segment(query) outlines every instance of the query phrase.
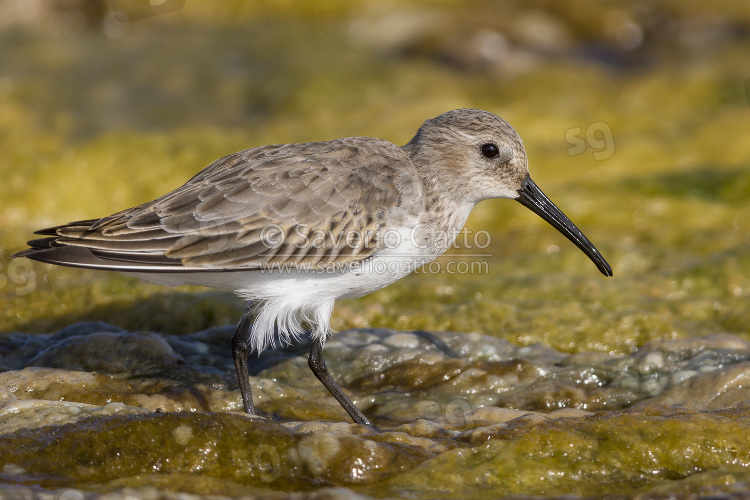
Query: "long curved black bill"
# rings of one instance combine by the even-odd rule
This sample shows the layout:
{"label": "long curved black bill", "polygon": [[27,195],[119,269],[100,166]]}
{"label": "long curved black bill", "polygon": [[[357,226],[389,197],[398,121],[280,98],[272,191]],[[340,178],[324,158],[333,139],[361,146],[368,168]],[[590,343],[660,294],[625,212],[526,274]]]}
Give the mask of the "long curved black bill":
{"label": "long curved black bill", "polygon": [[612,276],[612,269],[596,248],[586,237],[547,197],[533,181],[528,174],[523,181],[522,186],[518,191],[519,195],[516,200],[537,214],[563,234],[589,257],[605,276]]}

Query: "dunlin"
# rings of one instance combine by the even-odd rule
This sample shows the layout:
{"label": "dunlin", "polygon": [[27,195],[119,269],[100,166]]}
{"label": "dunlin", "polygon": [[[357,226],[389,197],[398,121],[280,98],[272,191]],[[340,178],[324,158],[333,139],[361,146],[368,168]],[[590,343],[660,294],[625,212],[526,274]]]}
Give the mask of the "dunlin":
{"label": "dunlin", "polygon": [[519,135],[506,121],[491,113],[475,109],[459,109],[426,121],[403,148],[377,138],[357,137],[322,142],[263,146],[238,152],[213,162],[181,187],[153,201],[104,218],[79,221],[38,231],[44,238],[29,241],[30,248],[15,255],[58,265],[118,271],[164,286],[188,284],[231,290],[250,303],[232,339],[232,350],[245,412],[255,413],[249,382],[247,356],[273,346],[276,341],[293,342],[308,326],[313,337],[308,366],[357,423],[371,425],[370,421],[350,400],[330,374],[323,358],[323,346],[330,331],[330,318],[335,300],[360,297],[386,286],[448,250],[477,202],[491,198],[515,199],[545,219],[581,249],[607,277],[612,275],[610,266],[580,230],[544,195],[529,176],[526,153]]}

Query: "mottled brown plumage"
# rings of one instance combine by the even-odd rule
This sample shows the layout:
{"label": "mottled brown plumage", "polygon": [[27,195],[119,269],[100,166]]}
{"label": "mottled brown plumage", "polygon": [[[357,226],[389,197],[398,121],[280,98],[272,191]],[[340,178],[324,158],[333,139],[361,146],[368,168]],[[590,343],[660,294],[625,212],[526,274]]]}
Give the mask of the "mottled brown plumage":
{"label": "mottled brown plumage", "polygon": [[122,271],[162,285],[194,284],[232,290],[252,303],[233,337],[233,352],[245,411],[254,413],[247,372],[248,350],[260,351],[280,340],[289,342],[302,332],[304,322],[312,329],[313,343],[309,363],[314,372],[355,421],[369,425],[369,421],[344,394],[326,370],[322,352],[335,299],[363,296],[404,276],[448,250],[476,203],[489,198],[514,198],[544,218],[582,249],[606,276],[612,270],[585,236],[549,201],[529,177],[526,154],[520,137],[508,123],[492,113],[473,109],[452,110],[426,122],[403,148],[377,138],[355,137],[323,142],[255,147],[215,161],[181,187],[153,201],[104,218],[75,222],[38,231],[44,237],[29,242],[30,248],[16,255],[54,264]]}
{"label": "mottled brown plumage", "polygon": [[[274,268],[281,264],[304,263],[318,267],[363,260],[383,246],[376,238],[394,212],[405,206],[416,211],[419,194],[417,174],[403,150],[388,142],[370,138],[347,138],[327,142],[268,146],[245,150],[217,160],[181,187],[153,201],[98,220],[81,221],[41,231],[58,237],[45,243],[51,247],[70,246],[84,247],[99,259],[82,260],[79,264],[96,268],[101,258],[140,264],[144,270],[155,264],[198,270]],[[301,246],[302,234],[324,233],[320,246]],[[338,244],[348,231],[368,235],[349,245]]]}

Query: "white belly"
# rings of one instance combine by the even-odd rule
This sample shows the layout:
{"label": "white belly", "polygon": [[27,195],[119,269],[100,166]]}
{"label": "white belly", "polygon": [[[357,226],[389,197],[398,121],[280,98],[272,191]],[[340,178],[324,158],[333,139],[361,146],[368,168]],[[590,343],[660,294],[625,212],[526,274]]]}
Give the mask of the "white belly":
{"label": "white belly", "polygon": [[[252,349],[258,352],[276,345],[278,335],[281,343],[290,343],[305,331],[305,323],[310,327],[314,338],[324,339],[330,332],[330,317],[336,300],[357,298],[387,286],[433,260],[453,243],[453,238],[449,238],[448,245],[429,245],[420,237],[425,235],[424,226],[418,230],[418,221],[405,227],[391,231],[392,240],[386,239],[386,247],[365,261],[348,265],[344,268],[314,269],[291,265],[286,268],[270,270],[235,271],[210,271],[178,273],[126,273],[148,282],[165,286],[173,286],[189,284],[233,291],[242,298],[256,304],[251,343]],[[457,216],[460,221],[459,230],[468,216],[469,208]]]}

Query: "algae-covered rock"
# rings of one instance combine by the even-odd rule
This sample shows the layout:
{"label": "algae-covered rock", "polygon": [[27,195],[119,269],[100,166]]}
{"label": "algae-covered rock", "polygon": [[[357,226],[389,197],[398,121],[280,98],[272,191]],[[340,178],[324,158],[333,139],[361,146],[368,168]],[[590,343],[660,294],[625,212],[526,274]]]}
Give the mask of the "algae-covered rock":
{"label": "algae-covered rock", "polygon": [[506,495],[586,495],[660,492],[674,483],[685,491],[718,491],[717,479],[737,485],[750,479],[750,402],[746,382],[750,376],[749,343],[731,335],[650,343],[626,356],[600,353],[565,354],[543,346],[515,347],[495,337],[451,332],[410,332],[368,328],[344,332],[328,341],[325,353],[330,368],[363,411],[373,418],[379,429],[354,424],[308,369],[307,343],[250,357],[251,382],[260,416],[248,417],[242,411],[229,345],[233,327],[219,327],[180,336],[127,331],[102,323],[81,323],[52,334],[0,334],[0,366],[11,367],[0,374],[0,479],[6,483],[35,484],[49,492],[64,488],[148,491],[179,483],[180,492],[267,496],[283,492],[301,494],[323,488],[335,495],[490,498]]}
{"label": "algae-covered rock", "polygon": [[466,498],[493,498],[510,494],[526,494],[552,496],[564,494],[584,495],[617,494],[631,494],[647,488],[652,481],[677,481],[702,471],[722,469],[744,480],[750,479],[750,446],[746,438],[750,433],[750,409],[708,413],[672,409],[653,404],[641,404],[623,412],[603,412],[585,417],[546,419],[522,417],[498,427],[491,433],[483,432],[472,448],[456,448],[423,463],[414,470],[392,479],[388,484],[395,489],[403,489],[441,496],[450,491],[472,492]]}
{"label": "algae-covered rock", "polygon": [[[154,412],[147,414],[113,415],[82,419],[73,423],[6,434],[0,442],[0,466],[6,480],[38,478],[40,486],[52,488],[70,484],[91,485],[111,481],[135,485],[150,484],[149,476],[173,476],[190,475],[205,476],[210,483],[218,479],[251,486],[303,490],[315,485],[337,485],[366,484],[411,468],[433,455],[416,447],[373,441],[364,436],[322,430],[312,433],[294,433],[277,423],[236,413],[177,413]],[[201,488],[200,481],[193,486]]]}
{"label": "algae-covered rock", "polygon": [[[0,498],[82,500],[237,498],[275,499],[573,497],[748,498],[750,490],[747,437],[750,246],[749,95],[750,3],[659,0],[654,2],[374,1],[56,1],[1,0],[0,7],[0,301],[0,447]],[[228,342],[245,304],[230,293],[183,288],[168,291],[116,273],[58,267],[11,257],[40,228],[113,213],[147,202],[180,185],[216,158],[250,147],[366,134],[403,145],[425,118],[459,107],[479,107],[506,117],[523,136],[533,177],[595,244],[613,267],[614,278],[603,279],[576,247],[533,214],[507,199],[481,202],[448,255],[371,295],[337,303],[331,325],[342,332],[327,342],[325,356],[332,373],[380,430],[356,425],[307,368],[308,343],[250,357],[250,380],[260,419],[244,417]]]}

